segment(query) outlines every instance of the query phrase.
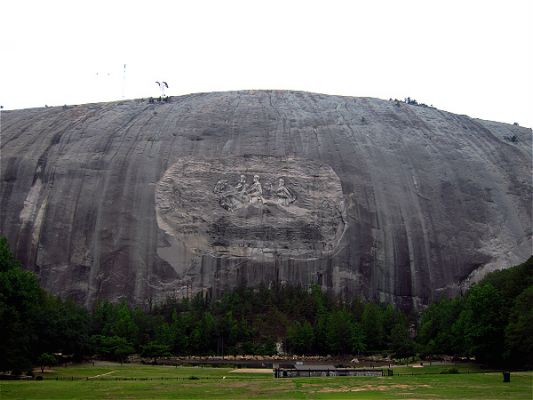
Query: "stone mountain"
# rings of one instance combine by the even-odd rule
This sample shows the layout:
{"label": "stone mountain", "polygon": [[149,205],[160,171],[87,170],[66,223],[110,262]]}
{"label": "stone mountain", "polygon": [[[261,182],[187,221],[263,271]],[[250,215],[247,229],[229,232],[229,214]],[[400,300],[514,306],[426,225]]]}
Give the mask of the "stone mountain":
{"label": "stone mountain", "polygon": [[338,295],[394,302],[404,308],[415,308],[439,296],[455,294],[491,270],[519,263],[531,256],[531,184],[532,138],[531,129],[456,115],[430,107],[376,99],[344,97],[285,91],[245,91],[197,94],[172,98],[169,102],[130,101],[2,112],[0,233],[6,236],[17,256],[37,274],[44,288],[87,305],[103,298],[141,304],[170,296],[215,295],[237,285],[315,284]]}

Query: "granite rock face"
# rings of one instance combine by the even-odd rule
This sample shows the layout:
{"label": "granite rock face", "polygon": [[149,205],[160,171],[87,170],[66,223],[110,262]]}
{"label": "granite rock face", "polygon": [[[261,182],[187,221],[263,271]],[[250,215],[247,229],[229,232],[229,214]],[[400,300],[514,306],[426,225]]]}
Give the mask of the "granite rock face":
{"label": "granite rock face", "polygon": [[440,295],[452,295],[494,269],[520,263],[531,255],[532,213],[531,175],[532,143],[531,129],[461,116],[426,107],[367,98],[355,98],[282,91],[247,91],[188,95],[154,104],[142,100],[2,112],[0,228],[23,263],[37,274],[44,288],[87,305],[103,298],[141,304],[171,295],[191,296],[199,292],[215,295],[232,286],[282,283],[322,285],[323,289],[347,297],[359,296],[393,302],[405,308],[416,307]]}

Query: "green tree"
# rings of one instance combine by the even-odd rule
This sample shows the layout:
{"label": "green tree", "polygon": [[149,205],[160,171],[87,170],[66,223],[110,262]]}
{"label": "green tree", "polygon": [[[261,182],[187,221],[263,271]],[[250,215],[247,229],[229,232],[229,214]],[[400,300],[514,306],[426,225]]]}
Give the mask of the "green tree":
{"label": "green tree", "polygon": [[115,316],[114,305],[109,302],[104,300],[97,303],[93,309],[91,321],[91,333],[106,336],[113,336],[113,325],[115,320]]}
{"label": "green tree", "polygon": [[396,325],[400,317],[398,312],[390,303],[380,307],[381,314],[383,323],[383,344],[391,344],[391,334],[392,330]]}
{"label": "green tree", "polygon": [[231,346],[235,345],[238,339],[239,333],[239,328],[238,323],[233,316],[233,314],[231,311],[227,311],[221,318],[218,324],[218,329],[223,339],[226,346]]}
{"label": "green tree", "polygon": [[311,354],[312,350],[313,350],[314,338],[313,328],[307,320],[302,323],[298,321],[294,321],[288,328],[287,337],[287,347],[290,352],[298,354]]}
{"label": "green tree", "polygon": [[50,352],[67,354],[72,355],[76,360],[81,360],[88,350],[89,324],[89,319],[88,312],[82,307],[77,305],[71,301],[65,301],[44,292],[39,309],[39,311],[32,322],[38,334],[38,340],[34,343],[32,352],[36,356],[45,352]]}
{"label": "green tree", "polygon": [[360,324],[356,322],[353,325],[353,331],[351,339],[351,348],[353,353],[355,354],[366,350],[365,339],[364,333],[362,328]]}
{"label": "green tree", "polygon": [[95,335],[91,337],[91,342],[96,353],[103,358],[116,361],[124,362],[128,355],[134,352],[133,346],[124,338],[116,336],[109,336]]}
{"label": "green tree", "polygon": [[505,340],[506,358],[514,365],[531,367],[533,364],[533,285],[526,289],[516,298],[510,315],[509,322],[505,330]]}
{"label": "green tree", "polygon": [[4,237],[0,237],[0,361],[0,371],[8,371],[19,372],[31,369],[32,361],[32,349],[35,342],[38,338],[33,322],[38,314],[43,295],[36,278],[32,273],[21,269],[19,264],[10,252],[7,241]]}
{"label": "green tree", "polygon": [[356,332],[354,322],[350,313],[344,310],[337,310],[328,318],[327,327],[327,340],[329,351],[335,354],[348,354],[353,352],[354,348],[354,341]]}
{"label": "green tree", "polygon": [[187,334],[187,324],[186,319],[174,312],[172,315],[172,322],[170,326],[174,339],[174,342],[172,346],[172,351],[176,354],[186,354],[188,350],[189,346],[189,338]]}
{"label": "green tree", "polygon": [[457,354],[460,348],[458,345],[460,338],[452,332],[452,327],[462,310],[463,305],[461,299],[443,299],[430,305],[422,314],[417,335],[417,339],[422,348],[422,352],[428,355],[441,354]]}
{"label": "green tree", "polygon": [[415,344],[414,340],[411,338],[409,330],[408,321],[404,318],[400,318],[397,322],[393,327],[390,334],[391,340],[391,349],[394,353],[397,358],[402,358],[409,357],[414,355],[416,351]]}
{"label": "green tree", "polygon": [[111,334],[115,336],[121,337],[125,339],[130,343],[135,343],[138,333],[138,329],[133,318],[131,309],[129,307],[126,303],[118,303],[113,309],[113,320],[110,324]]}
{"label": "green tree", "polygon": [[503,350],[504,326],[505,322],[503,314],[503,300],[499,292],[490,284],[485,284],[481,283],[472,287],[468,292],[462,312],[460,313],[458,321],[454,324],[455,334],[464,338],[464,352],[468,355],[474,355],[478,361],[492,363],[501,361]]}
{"label": "green tree", "polygon": [[210,312],[206,312],[203,317],[200,324],[200,333],[201,337],[200,346],[200,351],[203,353],[215,353],[217,346],[217,337],[218,339],[216,321],[214,317]]}
{"label": "green tree", "polygon": [[328,340],[328,330],[327,332],[328,324],[328,313],[324,310],[319,312],[316,323],[314,327],[315,349],[318,354],[325,354],[329,351]]}
{"label": "green tree", "polygon": [[533,255],[525,262],[519,265],[509,268],[493,272],[487,275],[482,281],[482,283],[489,283],[499,291],[506,305],[509,309],[513,306],[515,298],[525,289],[533,284]]}
{"label": "green tree", "polygon": [[381,308],[377,305],[372,303],[367,303],[362,314],[361,323],[366,343],[365,342],[367,350],[378,350],[383,348],[384,342],[384,337],[383,316]]}
{"label": "green tree", "polygon": [[170,347],[164,344],[155,341],[151,341],[142,347],[141,355],[144,357],[149,357],[153,359],[153,363],[156,364],[158,358],[163,357],[170,356]]}
{"label": "green tree", "polygon": [[44,369],[46,366],[50,367],[55,365],[57,362],[56,358],[53,354],[47,353],[42,353],[38,358],[38,362],[40,366],[42,374],[43,372],[44,374]]}
{"label": "green tree", "polygon": [[153,310],[149,312],[145,312],[139,307],[135,307],[132,312],[132,317],[137,328],[137,338],[133,344],[138,351],[142,346],[146,344],[156,336],[157,327],[164,321],[163,317],[158,312]]}
{"label": "green tree", "polygon": [[21,264],[15,257],[11,251],[7,240],[4,236],[0,236],[0,272],[4,272],[13,269],[21,268]]}
{"label": "green tree", "polygon": [[155,340],[158,342],[167,346],[171,349],[174,347],[176,339],[176,332],[172,325],[167,323],[168,322],[162,321],[156,329]]}
{"label": "green tree", "polygon": [[204,340],[200,326],[195,326],[192,330],[189,336],[189,351],[193,354],[201,354],[203,353],[204,345]]}

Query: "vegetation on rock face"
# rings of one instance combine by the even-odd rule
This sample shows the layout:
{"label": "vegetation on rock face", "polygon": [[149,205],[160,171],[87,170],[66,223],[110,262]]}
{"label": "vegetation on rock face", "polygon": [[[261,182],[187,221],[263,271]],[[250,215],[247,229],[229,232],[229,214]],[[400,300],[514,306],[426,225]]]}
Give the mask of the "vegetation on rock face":
{"label": "vegetation on rock face", "polygon": [[390,305],[366,303],[360,301],[344,302],[329,297],[316,286],[310,290],[292,286],[241,288],[226,293],[218,299],[205,298],[200,295],[192,299],[170,299],[148,312],[124,304],[99,303],[90,312],[68,301],[64,301],[43,291],[32,273],[23,270],[10,252],[5,237],[0,239],[0,371],[23,372],[38,364],[43,368],[56,362],[54,354],[75,359],[93,355],[106,359],[123,362],[128,355],[136,352],[156,362],[158,358],[170,355],[229,354],[275,354],[277,341],[283,341],[287,352],[297,354],[351,354],[380,351],[402,358],[419,352],[423,355],[448,354],[471,356],[482,362],[520,366],[528,365],[533,358],[533,273],[533,258],[514,268],[490,274],[461,298],[442,300],[429,306],[421,315],[416,343],[412,337],[414,320]]}

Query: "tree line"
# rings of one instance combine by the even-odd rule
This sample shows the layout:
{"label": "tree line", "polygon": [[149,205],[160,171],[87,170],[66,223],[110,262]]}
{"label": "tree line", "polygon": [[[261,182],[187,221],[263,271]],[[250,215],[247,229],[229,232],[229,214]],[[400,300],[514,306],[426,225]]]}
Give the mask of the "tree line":
{"label": "tree line", "polygon": [[191,299],[170,299],[148,310],[122,303],[99,302],[90,310],[52,295],[41,289],[35,276],[22,268],[9,250],[6,238],[0,239],[0,371],[25,372],[34,365],[53,364],[55,354],[67,355],[76,361],[95,356],[105,359],[123,361],[132,353],[156,359],[168,355],[208,355],[249,354],[264,355],[277,354],[277,343],[282,343],[285,351],[292,354],[332,355],[382,352],[401,358],[419,353],[428,357],[438,354],[472,355],[485,362],[510,362],[521,366],[531,360],[533,315],[531,310],[533,286],[531,281],[533,258],[520,266],[490,275],[460,298],[440,301],[431,305],[419,316],[406,314],[390,305],[354,300],[347,302],[328,296],[317,287],[282,286],[250,288],[240,287],[217,298],[209,298],[199,295]]}
{"label": "tree line", "polygon": [[417,335],[420,354],[430,357],[435,354],[455,354],[473,357],[479,362],[495,365],[505,364],[520,367],[533,367],[533,256],[524,263],[511,268],[490,273],[480,282],[471,287],[464,296],[452,299],[443,299],[428,306],[421,315]]}

